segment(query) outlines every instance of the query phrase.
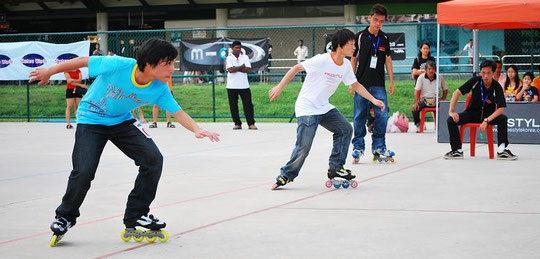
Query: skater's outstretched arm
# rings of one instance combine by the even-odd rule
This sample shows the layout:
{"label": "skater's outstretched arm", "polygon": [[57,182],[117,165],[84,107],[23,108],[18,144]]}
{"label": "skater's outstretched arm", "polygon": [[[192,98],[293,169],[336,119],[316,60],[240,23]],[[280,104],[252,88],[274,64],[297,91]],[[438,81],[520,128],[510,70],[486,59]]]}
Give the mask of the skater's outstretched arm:
{"label": "skater's outstretched arm", "polygon": [[273,101],[277,99],[280,95],[283,89],[292,79],[296,74],[300,72],[305,71],[304,67],[300,64],[297,64],[288,71],[277,86],[269,90],[269,95],[270,101]]}
{"label": "skater's outstretched arm", "polygon": [[207,131],[199,127],[195,121],[186,113],[182,110],[180,110],[176,112],[171,115],[185,128],[193,132],[194,133],[196,138],[201,138],[208,137],[212,142],[216,142],[220,140],[220,135],[217,133]]}
{"label": "skater's outstretched arm", "polygon": [[38,85],[43,85],[48,83],[50,77],[55,74],[68,71],[75,70],[82,67],[87,67],[88,63],[89,57],[78,57],[47,68],[38,68],[29,73],[30,78],[29,83],[36,81],[38,81]]}
{"label": "skater's outstretched arm", "polygon": [[367,91],[363,85],[356,81],[351,85],[349,89],[351,89],[355,91],[357,93],[364,98],[368,100],[376,106],[380,108],[380,109],[384,111],[385,109],[385,103],[375,98]]}

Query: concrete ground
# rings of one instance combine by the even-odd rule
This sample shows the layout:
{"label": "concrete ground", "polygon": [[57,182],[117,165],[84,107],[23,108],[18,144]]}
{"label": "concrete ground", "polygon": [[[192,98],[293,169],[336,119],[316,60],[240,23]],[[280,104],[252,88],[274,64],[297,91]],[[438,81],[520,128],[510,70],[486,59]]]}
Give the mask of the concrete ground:
{"label": "concrete ground", "polygon": [[150,212],[165,221],[171,237],[167,243],[123,242],[119,233],[124,229],[122,218],[127,196],[133,185],[138,170],[133,162],[110,143],[106,146],[95,179],[83,205],[77,225],[69,231],[57,247],[49,247],[50,231],[49,226],[64,193],[70,169],[75,130],[66,130],[62,123],[0,123],[0,220],[2,224],[0,235],[0,257],[5,258],[144,258],[324,258],[331,257],[354,258],[538,258],[540,254],[540,175],[538,168],[539,145],[510,145],[511,151],[520,157],[517,161],[489,160],[486,145],[477,145],[476,157],[470,157],[466,148],[465,160],[447,162],[441,156],[450,149],[448,144],[437,143],[432,123],[428,123],[428,133],[387,134],[388,147],[397,153],[395,164],[372,164],[371,156],[362,158],[361,164],[352,165],[349,158],[346,167],[352,169],[360,183],[357,189],[327,189],[324,184],[331,145],[331,133],[320,127],[313,147],[298,178],[281,190],[269,191],[280,168],[289,158],[295,142],[296,123],[258,123],[259,131],[232,131],[232,123],[202,123],[203,128],[221,133],[222,141],[218,143],[198,139],[182,128],[168,129],[163,122],[155,129],[148,129],[164,156],[164,168],[157,195]]}

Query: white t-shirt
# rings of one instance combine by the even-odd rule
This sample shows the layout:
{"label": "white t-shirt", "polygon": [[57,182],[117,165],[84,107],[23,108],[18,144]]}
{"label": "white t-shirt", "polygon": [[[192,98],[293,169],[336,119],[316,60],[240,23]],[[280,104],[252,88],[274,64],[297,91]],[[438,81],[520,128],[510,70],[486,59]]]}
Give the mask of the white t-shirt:
{"label": "white t-shirt", "polygon": [[304,45],[302,46],[298,46],[295,50],[293,54],[296,55],[298,63],[302,62],[303,61],[307,58],[308,54],[308,48]]}
{"label": "white t-shirt", "polygon": [[[420,74],[416,83],[415,90],[421,90],[421,98],[432,98],[436,97],[436,77],[432,82],[426,75],[426,73],[422,73],[421,76]],[[439,76],[439,81],[440,89],[443,90],[448,90],[448,88],[444,78],[442,75],[437,75],[435,76]]]}
{"label": "white t-shirt", "polygon": [[474,50],[470,45],[468,42],[463,49],[463,51],[467,51],[468,55],[468,56],[472,57],[474,54]]}
{"label": "white t-shirt", "polygon": [[318,115],[326,113],[335,107],[329,103],[329,99],[335,92],[342,81],[345,85],[350,85],[357,81],[352,69],[351,63],[348,59],[344,59],[342,65],[336,65],[329,53],[319,54],[301,63],[307,74],[296,102],[295,107],[296,117],[311,115]]}
{"label": "white t-shirt", "polygon": [[[247,73],[241,72],[237,72],[233,73],[227,72],[227,84],[226,89],[245,89],[249,88],[249,84],[248,80]],[[241,53],[238,58],[232,54],[228,55],[226,59],[226,69],[233,67],[237,67],[243,65],[247,67],[251,68],[251,64],[248,56]]]}

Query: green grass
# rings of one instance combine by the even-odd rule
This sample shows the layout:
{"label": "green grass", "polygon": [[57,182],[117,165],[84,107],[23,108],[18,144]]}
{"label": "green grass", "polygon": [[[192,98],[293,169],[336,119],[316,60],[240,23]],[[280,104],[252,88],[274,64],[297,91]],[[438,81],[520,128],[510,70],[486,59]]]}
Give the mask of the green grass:
{"label": "green grass", "polygon": [[[270,102],[268,98],[268,91],[277,84],[264,84],[252,83],[251,88],[255,112],[257,121],[287,121],[294,112],[294,105],[301,86],[300,82],[293,82],[286,87],[277,101]],[[174,90],[175,97],[184,110],[199,121],[212,121],[213,110],[212,85],[175,85]],[[42,86],[32,85],[30,89],[30,112],[32,117],[63,118],[65,110],[65,86]],[[17,121],[17,117],[22,118],[26,117],[26,86],[1,86],[0,91],[0,120]],[[389,96],[388,100],[391,112],[399,111],[411,116],[411,107],[414,97],[414,90],[412,80],[396,82],[396,92],[393,96]],[[353,98],[348,92],[346,86],[340,86],[330,100],[345,116],[352,117],[353,111]],[[227,93],[224,85],[215,85],[215,95],[216,115],[219,121],[230,121],[230,116]],[[454,90],[463,83],[463,81],[453,80],[447,80],[449,87],[449,98]],[[151,118],[151,107],[144,107],[146,118]],[[242,112],[241,100],[238,105]],[[163,111],[159,117],[164,117]]]}

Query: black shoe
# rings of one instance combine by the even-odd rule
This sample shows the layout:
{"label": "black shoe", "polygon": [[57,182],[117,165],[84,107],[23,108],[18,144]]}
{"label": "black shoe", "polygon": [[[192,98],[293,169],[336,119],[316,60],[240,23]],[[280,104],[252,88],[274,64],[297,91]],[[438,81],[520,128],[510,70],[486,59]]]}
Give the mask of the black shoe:
{"label": "black shoe", "polygon": [[127,228],[133,228],[137,226],[140,226],[148,229],[155,230],[159,230],[166,227],[166,223],[160,220],[156,217],[151,214],[149,215],[143,215],[135,221],[129,222],[125,222],[126,229]]}
{"label": "black shoe", "polygon": [[327,175],[329,179],[340,178],[347,180],[351,180],[355,178],[357,176],[353,174],[352,173],[350,170],[342,168],[342,169],[337,170],[329,169],[327,173]]}
{"label": "black shoe", "polygon": [[455,150],[449,152],[444,155],[444,158],[448,160],[451,159],[463,159],[463,152],[461,151],[462,152]]}
{"label": "black shoe", "polygon": [[63,217],[59,217],[57,216],[55,220],[51,225],[50,227],[53,232],[57,235],[61,235],[65,234],[68,230],[70,228],[75,225],[75,220],[71,221]]}
{"label": "black shoe", "polygon": [[292,181],[287,178],[287,177],[280,175],[276,178],[276,183],[273,185],[271,189],[274,190],[281,186],[283,186]]}
{"label": "black shoe", "polygon": [[518,157],[516,155],[512,154],[510,150],[509,149],[505,149],[502,153],[497,153],[497,159],[500,160],[516,160]]}

